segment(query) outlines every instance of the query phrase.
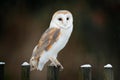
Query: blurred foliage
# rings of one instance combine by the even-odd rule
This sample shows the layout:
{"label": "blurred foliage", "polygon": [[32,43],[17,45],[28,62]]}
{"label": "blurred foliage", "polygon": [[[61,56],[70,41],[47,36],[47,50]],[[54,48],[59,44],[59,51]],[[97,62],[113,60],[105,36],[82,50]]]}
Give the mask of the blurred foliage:
{"label": "blurred foliage", "polygon": [[[92,65],[93,67],[93,80],[99,80],[103,79],[103,66],[108,63],[112,64],[114,69],[115,76],[115,80],[120,80],[119,73],[120,62],[119,61],[120,55],[119,57],[120,49],[120,1],[118,0],[64,0],[0,0],[0,60],[6,62],[5,73],[6,80],[20,80],[20,66],[22,62],[27,61],[29,62],[30,56],[31,58],[32,51],[34,47],[37,43],[39,39],[42,34],[48,27],[52,16],[54,12],[60,9],[66,9],[71,11],[73,15],[74,19],[74,29],[70,40],[66,47],[59,53],[61,53],[58,58],[65,68],[61,75],[61,80],[73,80],[78,79],[78,67],[83,64],[88,63]],[[31,80],[38,80],[40,79],[45,80],[46,78],[46,66],[42,72],[36,71],[31,72]]]}

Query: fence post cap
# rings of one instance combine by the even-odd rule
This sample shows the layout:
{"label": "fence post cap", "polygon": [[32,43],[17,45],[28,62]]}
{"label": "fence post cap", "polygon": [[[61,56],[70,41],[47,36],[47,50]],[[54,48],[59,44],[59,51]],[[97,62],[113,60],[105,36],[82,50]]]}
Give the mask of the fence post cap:
{"label": "fence post cap", "polygon": [[22,66],[29,66],[30,64],[26,62],[23,62]]}
{"label": "fence post cap", "polygon": [[85,68],[92,67],[90,64],[83,64],[85,65],[81,65],[81,68],[87,67]]}
{"label": "fence post cap", "polygon": [[5,64],[5,62],[0,62],[0,64]]}
{"label": "fence post cap", "polygon": [[110,64],[108,64],[103,67],[105,68],[112,68],[112,65]]}

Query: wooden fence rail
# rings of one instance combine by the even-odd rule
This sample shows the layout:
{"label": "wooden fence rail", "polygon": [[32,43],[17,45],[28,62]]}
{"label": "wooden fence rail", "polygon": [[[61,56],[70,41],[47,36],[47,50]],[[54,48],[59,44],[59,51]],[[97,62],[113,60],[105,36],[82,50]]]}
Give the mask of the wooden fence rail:
{"label": "wooden fence rail", "polygon": [[[88,64],[84,64],[86,65],[81,65],[79,71],[79,80],[92,80],[92,66]],[[60,69],[59,65],[57,68],[54,66],[48,66],[47,69],[47,80],[59,80],[59,75]],[[30,80],[30,65],[26,62],[24,62],[21,66],[21,80]],[[108,64],[104,66],[104,80],[114,80],[114,77],[112,65]],[[4,70],[5,62],[0,62],[0,80],[4,80]]]}

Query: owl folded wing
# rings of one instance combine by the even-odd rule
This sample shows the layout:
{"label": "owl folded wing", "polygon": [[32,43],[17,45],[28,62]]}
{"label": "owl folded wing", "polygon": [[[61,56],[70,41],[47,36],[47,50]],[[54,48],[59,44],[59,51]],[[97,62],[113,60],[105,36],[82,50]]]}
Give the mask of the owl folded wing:
{"label": "owl folded wing", "polygon": [[49,51],[54,43],[59,39],[60,31],[60,29],[56,28],[50,28],[46,30],[39,41],[38,45],[36,47],[34,51],[33,49],[33,56],[39,57],[38,56],[40,57],[41,54],[42,56],[43,51]]}

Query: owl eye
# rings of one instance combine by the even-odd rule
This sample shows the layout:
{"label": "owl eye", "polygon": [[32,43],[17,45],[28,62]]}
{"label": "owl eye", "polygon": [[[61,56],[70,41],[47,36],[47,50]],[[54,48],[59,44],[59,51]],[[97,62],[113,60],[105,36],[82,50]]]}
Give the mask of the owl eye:
{"label": "owl eye", "polygon": [[69,20],[69,17],[67,17],[66,20]]}
{"label": "owl eye", "polygon": [[58,18],[59,21],[62,21],[62,18]]}

